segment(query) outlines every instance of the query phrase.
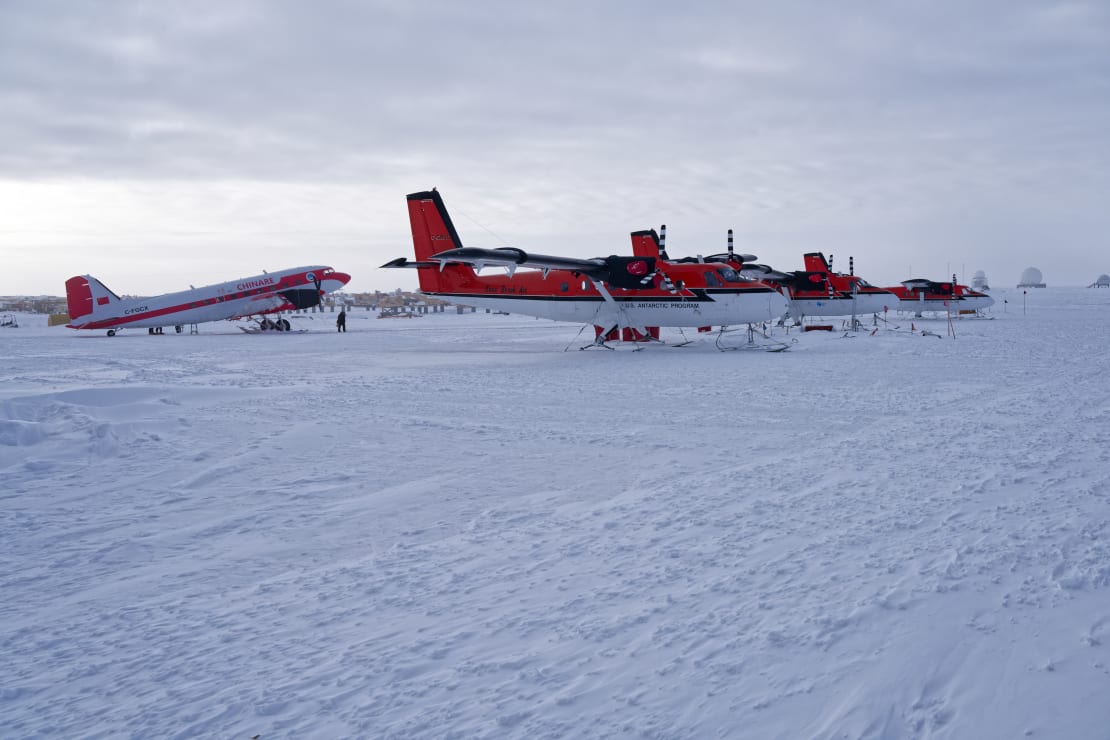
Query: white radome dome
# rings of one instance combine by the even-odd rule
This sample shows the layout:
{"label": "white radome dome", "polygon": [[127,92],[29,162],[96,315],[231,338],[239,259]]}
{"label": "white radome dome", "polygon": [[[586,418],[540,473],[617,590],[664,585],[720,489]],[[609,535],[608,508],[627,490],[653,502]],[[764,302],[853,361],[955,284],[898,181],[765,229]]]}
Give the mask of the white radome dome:
{"label": "white radome dome", "polygon": [[1041,271],[1034,267],[1030,267],[1022,272],[1020,283],[1024,285],[1035,285],[1043,282],[1043,277]]}

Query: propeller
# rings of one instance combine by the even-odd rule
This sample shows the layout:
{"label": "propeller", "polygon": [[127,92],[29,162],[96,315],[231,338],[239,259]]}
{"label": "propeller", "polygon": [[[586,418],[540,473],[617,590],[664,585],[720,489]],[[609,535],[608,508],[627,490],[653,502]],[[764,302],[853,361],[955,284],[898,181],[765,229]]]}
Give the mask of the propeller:
{"label": "propeller", "polygon": [[707,262],[734,262],[738,261],[744,264],[745,266],[755,261],[758,257],[752,254],[730,252],[714,254],[704,257],[702,261]]}
{"label": "propeller", "polygon": [[759,258],[755,255],[735,252],[734,247],[734,231],[730,228],[727,233],[727,252],[712,254],[698,261],[711,262],[742,263],[746,266]]}

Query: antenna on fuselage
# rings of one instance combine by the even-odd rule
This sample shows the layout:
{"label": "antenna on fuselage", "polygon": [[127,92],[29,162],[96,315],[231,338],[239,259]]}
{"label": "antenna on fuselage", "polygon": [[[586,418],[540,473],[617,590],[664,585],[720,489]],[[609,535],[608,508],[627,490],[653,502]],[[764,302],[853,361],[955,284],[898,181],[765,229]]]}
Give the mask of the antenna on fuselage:
{"label": "antenna on fuselage", "polygon": [[665,247],[666,237],[666,225],[662,224],[660,228],[659,247],[660,258],[664,260],[669,260]]}

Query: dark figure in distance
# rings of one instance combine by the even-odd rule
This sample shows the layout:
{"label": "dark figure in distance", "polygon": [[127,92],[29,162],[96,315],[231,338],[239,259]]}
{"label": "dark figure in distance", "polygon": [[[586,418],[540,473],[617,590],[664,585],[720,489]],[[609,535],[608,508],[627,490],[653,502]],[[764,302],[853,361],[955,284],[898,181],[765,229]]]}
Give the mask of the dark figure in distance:
{"label": "dark figure in distance", "polygon": [[338,332],[346,332],[346,315],[345,310],[341,309],[337,317],[336,323]]}

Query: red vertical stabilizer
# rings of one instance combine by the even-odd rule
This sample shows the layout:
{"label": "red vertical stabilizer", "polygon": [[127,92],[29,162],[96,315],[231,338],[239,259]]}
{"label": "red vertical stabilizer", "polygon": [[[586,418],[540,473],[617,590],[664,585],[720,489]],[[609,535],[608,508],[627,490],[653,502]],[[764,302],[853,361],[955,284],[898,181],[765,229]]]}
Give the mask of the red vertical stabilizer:
{"label": "red vertical stabilizer", "polygon": [[66,281],[67,309],[71,321],[93,313],[93,298],[89,283],[89,278],[85,276],[74,276]]}
{"label": "red vertical stabilizer", "polygon": [[804,256],[804,264],[806,272],[821,272],[826,273],[831,272],[831,268],[823,253],[819,252],[807,253]]}
{"label": "red vertical stabilizer", "polygon": [[[407,200],[416,261],[420,263],[428,260],[435,254],[463,246],[449,214],[438,191],[434,190],[408,194]],[[451,262],[442,268],[438,265],[418,268],[419,288],[426,293],[462,292],[477,292],[480,288],[476,283],[476,274],[470,266]]]}

